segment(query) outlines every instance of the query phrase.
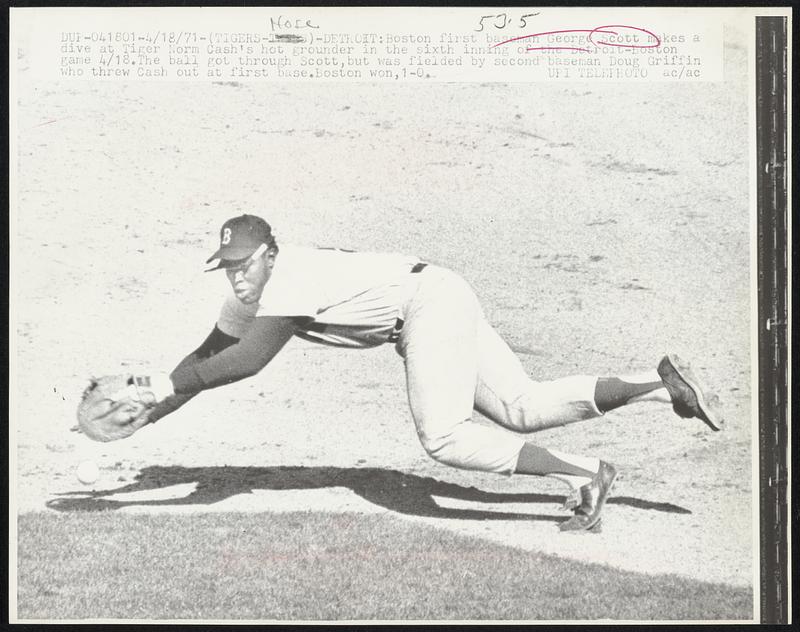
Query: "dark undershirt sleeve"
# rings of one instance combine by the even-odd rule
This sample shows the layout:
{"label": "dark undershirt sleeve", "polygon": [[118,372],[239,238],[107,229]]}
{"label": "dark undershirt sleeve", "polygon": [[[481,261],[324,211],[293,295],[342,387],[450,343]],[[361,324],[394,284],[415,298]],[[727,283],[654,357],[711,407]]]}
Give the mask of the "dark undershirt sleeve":
{"label": "dark undershirt sleeve", "polygon": [[216,324],[212,331],[203,343],[192,354],[198,359],[205,359],[210,357],[230,346],[238,342],[239,338],[227,334],[221,331]]}
{"label": "dark undershirt sleeve", "polygon": [[[230,346],[238,342],[238,338],[225,334],[216,326],[201,345],[181,361],[170,376],[174,384],[174,375],[201,361],[210,357]],[[149,419],[150,423],[154,423],[159,419],[174,411],[193,398],[196,392],[176,393],[158,403],[150,413]]]}
{"label": "dark undershirt sleeve", "polygon": [[183,361],[171,375],[176,395],[193,395],[200,391],[231,383],[255,375],[273,358],[295,333],[297,326],[293,318],[279,317],[257,317],[241,339],[207,358],[192,362]]}

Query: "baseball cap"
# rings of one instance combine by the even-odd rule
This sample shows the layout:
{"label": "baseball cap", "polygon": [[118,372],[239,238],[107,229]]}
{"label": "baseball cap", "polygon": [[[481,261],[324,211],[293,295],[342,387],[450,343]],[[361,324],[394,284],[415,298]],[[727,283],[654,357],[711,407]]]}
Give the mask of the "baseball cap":
{"label": "baseball cap", "polygon": [[251,256],[263,244],[270,244],[272,240],[271,226],[262,218],[252,215],[245,214],[225,221],[220,230],[220,247],[205,263],[209,263],[216,259],[220,260],[218,265],[215,269],[224,268],[231,264]]}

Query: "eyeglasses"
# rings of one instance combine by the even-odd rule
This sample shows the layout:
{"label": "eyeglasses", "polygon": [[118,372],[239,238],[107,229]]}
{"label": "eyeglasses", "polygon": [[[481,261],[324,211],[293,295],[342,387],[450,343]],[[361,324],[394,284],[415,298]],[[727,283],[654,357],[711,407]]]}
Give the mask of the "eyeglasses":
{"label": "eyeglasses", "polygon": [[243,260],[224,266],[225,271],[230,274],[234,275],[239,272],[246,273],[250,266],[253,261],[252,257],[248,257]]}
{"label": "eyeglasses", "polygon": [[237,274],[239,272],[246,273],[252,263],[260,257],[267,249],[267,244],[263,244],[251,255],[241,260],[237,260],[231,261],[229,265],[226,264],[224,267],[226,271],[233,275]]}

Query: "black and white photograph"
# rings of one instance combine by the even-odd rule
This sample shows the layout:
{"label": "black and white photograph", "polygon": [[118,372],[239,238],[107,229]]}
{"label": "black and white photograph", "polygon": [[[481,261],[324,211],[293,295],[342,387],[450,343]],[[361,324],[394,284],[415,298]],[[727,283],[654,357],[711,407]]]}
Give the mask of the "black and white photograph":
{"label": "black and white photograph", "polygon": [[791,16],[791,9],[715,8],[140,8],[12,8],[10,14],[10,618],[12,622],[446,622],[760,622],[758,383],[755,242],[755,16]]}

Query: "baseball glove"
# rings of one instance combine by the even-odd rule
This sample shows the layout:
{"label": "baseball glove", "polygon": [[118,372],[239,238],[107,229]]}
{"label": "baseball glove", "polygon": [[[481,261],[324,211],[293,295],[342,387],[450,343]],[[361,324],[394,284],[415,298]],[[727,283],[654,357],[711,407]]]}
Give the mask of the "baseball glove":
{"label": "baseball glove", "polygon": [[79,430],[95,441],[106,442],[126,438],[148,423],[150,414],[156,402],[151,392],[138,389],[135,377],[129,374],[123,374],[93,378],[83,393],[77,412]]}

